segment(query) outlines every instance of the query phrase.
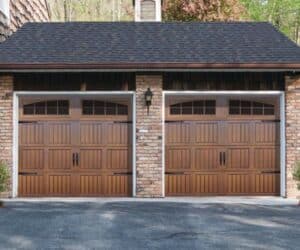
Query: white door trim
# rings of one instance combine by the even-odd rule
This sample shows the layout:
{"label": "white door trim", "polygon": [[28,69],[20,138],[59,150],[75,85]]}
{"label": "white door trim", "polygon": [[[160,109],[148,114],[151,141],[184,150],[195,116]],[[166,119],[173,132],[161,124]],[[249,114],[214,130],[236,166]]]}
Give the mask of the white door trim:
{"label": "white door trim", "polygon": [[206,96],[212,95],[217,96],[223,95],[260,96],[278,96],[280,99],[280,159],[280,167],[281,171],[280,182],[280,196],[286,197],[286,142],[285,133],[286,129],[285,118],[285,91],[163,91],[163,102],[162,106],[163,110],[162,114],[163,132],[163,136],[162,151],[163,155],[162,159],[163,159],[162,165],[163,185],[163,196],[165,196],[165,130],[164,132],[165,124],[165,97],[168,96],[193,96],[191,95]]}
{"label": "white door trim", "polygon": [[18,139],[19,137],[19,98],[21,97],[40,96],[44,97],[55,96],[61,96],[65,95],[70,96],[116,96],[126,96],[131,97],[132,105],[132,159],[133,168],[132,173],[132,196],[135,197],[136,195],[136,133],[136,95],[134,91],[86,91],[82,92],[76,91],[63,91],[59,92],[51,91],[39,91],[35,92],[29,91],[17,91],[13,93],[13,162],[12,195],[15,199],[18,195],[18,173],[19,143]]}

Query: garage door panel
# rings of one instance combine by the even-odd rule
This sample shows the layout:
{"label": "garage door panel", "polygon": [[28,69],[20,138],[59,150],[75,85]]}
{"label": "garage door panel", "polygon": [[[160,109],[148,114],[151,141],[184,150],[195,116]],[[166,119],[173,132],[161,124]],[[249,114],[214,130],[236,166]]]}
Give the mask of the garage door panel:
{"label": "garage door panel", "polygon": [[105,142],[103,139],[103,123],[98,123],[94,122],[92,123],[81,123],[80,126],[80,144],[83,145],[101,145],[105,143]]}
{"label": "garage door panel", "polygon": [[83,148],[85,149],[80,149],[80,161],[79,168],[82,169],[102,169],[103,167],[103,149],[87,148]]}
{"label": "garage door panel", "polygon": [[166,168],[168,170],[178,170],[191,169],[191,149],[187,148],[167,148],[166,153],[166,159],[167,157]]}
{"label": "garage door panel", "polygon": [[271,194],[278,195],[280,192],[280,175],[279,173],[275,174],[269,173],[265,173],[260,174],[257,174],[253,175],[254,180],[253,181],[253,192],[259,194]]}
{"label": "garage door panel", "polygon": [[45,140],[44,131],[44,124],[34,123],[20,123],[19,126],[19,132],[20,136],[19,137],[19,141],[20,145],[33,146],[43,145]]}
{"label": "garage door panel", "polygon": [[132,190],[132,175],[124,175],[120,174],[118,175],[105,175],[103,176],[104,188],[104,194],[107,196],[128,196],[131,194]]}
{"label": "garage door panel", "polygon": [[250,123],[240,122],[235,122],[233,123],[228,123],[227,126],[228,143],[231,144],[249,144],[252,135],[251,130],[251,125]]}
{"label": "garage door panel", "polygon": [[71,123],[67,122],[59,123],[51,123],[51,121],[48,125],[48,134],[49,132],[48,140],[48,144],[51,145],[71,145],[72,141],[72,127]]}
{"label": "garage door panel", "polygon": [[71,195],[71,175],[56,175],[58,174],[53,175],[49,174],[51,175],[48,175],[48,194],[51,196],[67,196]]}
{"label": "garage door panel", "polygon": [[272,122],[259,122],[255,123],[255,143],[258,144],[264,144],[279,145],[280,141],[280,123],[278,122],[274,122],[270,121]]}
{"label": "garage door panel", "polygon": [[212,170],[216,170],[219,166],[220,162],[218,161],[220,160],[219,158],[220,150],[215,148],[196,148],[195,151],[195,169],[198,170],[207,170],[205,171]]}
{"label": "garage door panel", "polygon": [[179,122],[173,122],[169,123],[166,123],[166,139],[165,139],[168,145],[177,144],[186,144],[190,142],[191,138],[190,139],[191,128],[191,124],[187,123]]}
{"label": "garage door panel", "polygon": [[190,181],[191,176],[190,175],[180,174],[167,174],[166,177],[166,193],[170,195],[178,196],[183,195],[187,195],[191,193],[191,179]]}
{"label": "garage door panel", "polygon": [[192,193],[196,195],[211,194],[211,195],[216,194],[218,194],[222,188],[220,188],[223,184],[222,175],[216,174],[212,174],[206,173],[208,174],[203,173],[200,174],[193,174],[191,177]]}
{"label": "garage door panel", "polygon": [[80,175],[80,195],[83,196],[96,196],[104,194],[103,188],[103,180],[102,176],[98,175]]}
{"label": "garage door panel", "polygon": [[58,148],[54,149],[49,149],[48,154],[48,167],[49,169],[62,170],[66,170],[71,169],[73,165],[72,160],[72,149]]}
{"label": "garage door panel", "polygon": [[193,135],[197,144],[214,144],[218,143],[219,135],[219,123],[215,122],[203,122],[205,123],[196,122],[194,126],[195,126],[195,131]]}
{"label": "garage door panel", "polygon": [[250,167],[250,149],[248,148],[232,148],[227,150],[228,159],[226,167],[226,169],[231,169],[229,170],[238,169],[249,169]]}
{"label": "garage door panel", "polygon": [[40,196],[45,195],[45,184],[44,186],[45,181],[45,177],[42,175],[30,175],[28,174],[24,175],[20,174],[18,178],[19,178],[19,195],[28,197],[29,196]]}
{"label": "garage door panel", "polygon": [[19,154],[19,167],[22,172],[22,170],[35,169],[43,169],[44,167],[45,162],[44,155],[44,149],[38,148],[23,148],[21,147]]}
{"label": "garage door panel", "polygon": [[131,168],[129,161],[130,158],[131,160],[131,157],[129,157],[129,152],[127,148],[109,148],[111,149],[107,149],[107,153],[106,154],[107,158],[107,163],[105,167],[108,169],[126,170],[130,170]]}
{"label": "garage door panel", "polygon": [[128,145],[129,143],[129,138],[131,138],[131,133],[132,125],[127,123],[110,123],[105,127],[106,143],[110,145]]}
{"label": "garage door panel", "polygon": [[280,170],[280,149],[279,147],[275,147],[269,148],[263,147],[265,148],[255,148],[254,151],[254,168],[258,170],[268,169],[275,170]]}
{"label": "garage door panel", "polygon": [[225,183],[227,184],[227,188],[226,192],[229,194],[249,194],[252,192],[251,187],[251,174],[245,173],[247,174],[237,174],[233,173],[235,174],[228,174],[224,175],[224,178],[226,178]]}

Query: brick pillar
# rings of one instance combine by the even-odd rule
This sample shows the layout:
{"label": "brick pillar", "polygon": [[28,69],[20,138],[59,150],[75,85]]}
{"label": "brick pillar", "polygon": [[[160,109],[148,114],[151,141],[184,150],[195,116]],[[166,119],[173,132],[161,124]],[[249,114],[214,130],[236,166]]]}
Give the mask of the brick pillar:
{"label": "brick pillar", "polygon": [[[10,172],[10,176],[12,176],[12,172],[13,154],[12,155],[13,147],[13,77],[6,75],[0,75],[0,161],[4,162],[8,167]],[[12,179],[11,177],[9,189],[7,192],[0,194],[1,197],[10,197],[12,194]]]}
{"label": "brick pillar", "polygon": [[296,162],[300,160],[300,76],[296,76],[292,77],[286,77],[286,187],[287,197],[295,197],[300,195],[300,191],[297,190],[296,183],[293,179],[292,173]]}
{"label": "brick pillar", "polygon": [[[136,182],[136,193],[137,197],[162,197],[163,192],[162,164],[162,133],[163,129],[162,124],[162,75],[145,75],[136,75],[136,128],[137,132],[136,157],[137,177]],[[149,116],[147,113],[147,108],[145,104],[145,99],[144,95],[148,88],[150,88],[153,93],[152,105],[150,107]]]}

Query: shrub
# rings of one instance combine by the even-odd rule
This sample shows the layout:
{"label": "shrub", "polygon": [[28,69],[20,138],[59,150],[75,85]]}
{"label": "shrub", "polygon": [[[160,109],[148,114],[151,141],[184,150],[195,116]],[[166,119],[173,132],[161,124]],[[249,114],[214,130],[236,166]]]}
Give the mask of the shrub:
{"label": "shrub", "polygon": [[9,174],[7,165],[2,162],[0,162],[0,193],[6,191],[9,177]]}
{"label": "shrub", "polygon": [[295,166],[293,174],[294,180],[298,181],[297,182],[297,187],[299,191],[300,189],[300,161],[296,163]]}

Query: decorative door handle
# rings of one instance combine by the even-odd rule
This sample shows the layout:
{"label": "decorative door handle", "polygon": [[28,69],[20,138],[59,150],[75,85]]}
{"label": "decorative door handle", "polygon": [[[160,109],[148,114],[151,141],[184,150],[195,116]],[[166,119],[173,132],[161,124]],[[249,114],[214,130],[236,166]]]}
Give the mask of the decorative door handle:
{"label": "decorative door handle", "polygon": [[73,166],[75,166],[76,162],[76,157],[74,152],[72,158],[73,162]]}
{"label": "decorative door handle", "polygon": [[227,153],[223,152],[223,163],[224,167],[226,163],[226,154]]}
{"label": "decorative door handle", "polygon": [[219,155],[219,163],[222,167],[223,159],[223,152],[220,152]]}

